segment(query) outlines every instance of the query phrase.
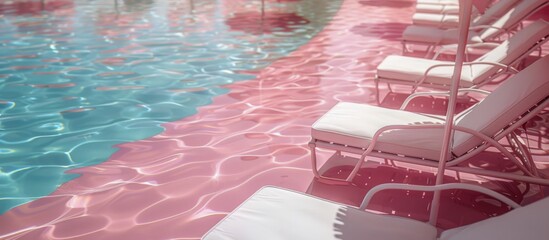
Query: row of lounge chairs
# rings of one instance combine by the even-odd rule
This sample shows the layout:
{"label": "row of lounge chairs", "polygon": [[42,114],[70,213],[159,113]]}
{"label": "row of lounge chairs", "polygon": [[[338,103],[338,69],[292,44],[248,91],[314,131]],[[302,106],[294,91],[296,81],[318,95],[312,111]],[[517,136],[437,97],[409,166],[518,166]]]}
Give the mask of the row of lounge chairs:
{"label": "row of lounge chairs", "polygon": [[[425,6],[442,6],[447,9],[443,11],[425,11],[420,8],[418,12],[416,7],[416,13],[412,17],[413,25],[419,25],[428,26],[446,29],[457,28],[459,19],[458,15],[459,5],[441,5],[425,4]],[[500,0],[490,7],[482,14],[474,13],[474,17],[471,21],[471,27],[486,25],[491,23],[495,19],[499,18],[519,2],[515,0]],[[454,9],[451,12],[448,8]]]}
{"label": "row of lounge chairs", "polygon": [[[549,66],[549,55],[538,60],[532,65],[506,80],[477,104],[455,116],[455,134],[451,148],[452,156],[446,160],[446,168],[458,171],[542,184],[549,185],[549,180],[537,175],[537,169],[523,146],[514,131],[549,105],[549,78],[545,75]],[[345,180],[350,182],[367,156],[371,156],[434,167],[438,166],[445,119],[442,117],[355,103],[340,102],[314,123],[312,127],[312,138],[310,145],[315,175],[320,179],[325,178],[316,171],[316,147],[335,150],[335,159],[344,153],[357,154],[361,157],[352,172]],[[464,167],[460,164],[489,147],[495,147],[515,164],[524,174],[505,173],[473,168]],[[505,138],[518,146],[513,149],[519,157],[516,157],[497,141]]]}
{"label": "row of lounge chairs", "polygon": [[[388,183],[376,186],[367,193],[360,207],[349,206],[291,190],[267,186],[258,191],[204,235],[203,240],[232,239],[246,240],[259,239],[385,239],[422,239],[460,240],[471,239],[547,239],[549,235],[549,197],[523,207],[498,193],[476,185],[456,183],[427,186]],[[528,149],[518,135],[516,130],[549,106],[549,78],[546,74],[549,67],[549,55],[542,57],[519,72],[515,66],[549,39],[549,23],[539,20],[525,27],[490,51],[471,63],[465,63],[461,75],[460,92],[478,92],[486,95],[484,99],[462,112],[454,116],[455,130],[450,148],[451,154],[444,161],[445,169],[536,184],[549,185],[549,179],[538,170]],[[310,146],[314,174],[317,179],[350,184],[368,156],[438,168],[445,117],[406,111],[401,109],[390,109],[358,103],[340,102],[317,120],[312,126]],[[366,210],[373,195],[387,189],[400,189],[408,191],[438,191],[452,189],[464,189],[480,192],[498,200],[514,209],[505,214],[468,225],[439,232],[436,227],[427,223],[407,218],[373,213]],[[418,87],[428,87],[448,90],[453,69],[451,62],[398,56],[389,56],[378,66],[375,88],[381,82],[411,85],[414,92]],[[334,151],[330,161],[352,158],[355,162],[353,169],[348,176],[341,178],[332,178],[321,175],[317,167],[317,147]],[[513,171],[506,172],[479,168],[468,164],[468,160],[491,147],[495,148],[513,164]],[[526,0],[511,4],[512,1],[500,0],[483,14],[488,14],[496,8],[527,9],[528,15],[536,8],[544,5],[548,1]],[[499,85],[491,92],[477,89],[501,74],[514,74]],[[456,0],[418,0],[418,6],[429,5],[439,5],[446,9],[457,7]],[[503,14],[504,18],[511,19],[513,14]],[[507,148],[499,142],[506,138]],[[516,22],[506,28],[516,27]],[[422,95],[418,92],[410,97]]]}
{"label": "row of lounge chairs", "polygon": [[[549,4],[548,0],[527,0],[511,1],[501,0],[494,5],[481,16],[473,21],[469,33],[469,43],[480,44],[494,42],[504,35],[509,35],[521,26],[522,21],[536,12]],[[421,45],[427,47],[427,52],[433,52],[441,45],[453,44],[457,43],[458,37],[458,32],[456,28],[445,29],[434,26],[411,25],[405,29],[402,36],[403,40],[403,53],[408,52],[409,45]]]}
{"label": "row of lounge chairs", "polygon": [[424,13],[445,14],[457,14],[459,11],[459,1],[434,2],[432,1],[417,1],[416,8],[416,13]]}
{"label": "row of lounge chairs", "polygon": [[[474,89],[482,86],[494,79],[503,74],[513,73],[517,72],[516,68],[525,58],[547,41],[549,40],[549,23],[543,20],[539,20],[524,28],[508,39],[498,44],[498,46],[473,61],[464,63],[461,76],[460,87]],[[415,57],[393,55],[387,57],[379,64],[375,78],[376,90],[376,97],[379,104],[380,98],[379,82],[412,86],[412,93],[419,87],[426,87],[447,90],[449,88],[453,71],[453,62],[419,58]]]}

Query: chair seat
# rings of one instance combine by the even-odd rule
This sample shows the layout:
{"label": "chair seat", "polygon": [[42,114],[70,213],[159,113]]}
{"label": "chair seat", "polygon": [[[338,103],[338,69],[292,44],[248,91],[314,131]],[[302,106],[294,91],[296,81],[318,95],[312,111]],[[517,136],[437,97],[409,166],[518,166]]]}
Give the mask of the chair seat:
{"label": "chair seat", "polygon": [[422,4],[418,3],[416,6],[416,12],[419,13],[455,13],[455,14],[459,13],[459,6],[457,5],[453,5],[433,4]]}
{"label": "chair seat", "polygon": [[424,13],[416,13],[412,16],[412,20],[414,24],[419,25],[425,25],[434,26],[442,28],[454,28],[458,27],[459,16],[457,15],[440,14]]}
{"label": "chair seat", "polygon": [[[457,29],[441,29],[436,27],[428,26],[423,26],[411,25],[406,28],[403,33],[403,40],[406,41],[416,42],[420,42],[428,44],[436,44],[440,45],[447,44],[454,44],[458,42],[459,33]],[[482,43],[483,41],[478,33],[470,30],[468,43]]]}
{"label": "chair seat", "polygon": [[[381,79],[390,80],[395,80],[413,83],[418,81],[423,77],[424,73],[428,68],[437,64],[448,64],[453,62],[442,61],[427,59],[394,55],[390,55],[381,62],[377,68],[377,77]],[[432,83],[442,85],[449,85],[451,81],[453,73],[453,67],[440,67],[432,70],[429,74],[424,83]],[[460,87],[469,87],[473,86],[473,80],[470,67],[463,67],[461,77]]]}
{"label": "chair seat", "polygon": [[[399,110],[382,108],[370,105],[344,102],[340,102],[314,123],[312,127],[312,137],[315,139],[330,142],[335,142],[339,144],[362,148],[366,148],[370,143],[376,131],[383,127],[391,125],[409,125],[442,124],[445,122],[441,119],[433,116]],[[432,159],[438,159],[440,156],[441,143],[443,138],[443,128],[438,129],[417,129],[393,130],[381,135],[374,149],[385,152],[403,154],[408,156],[421,157]]]}
{"label": "chair seat", "polygon": [[369,213],[352,207],[325,200],[301,193],[272,187],[265,187],[258,191],[224,219],[202,238],[206,240],[221,240],[226,239],[237,240],[282,240],[295,239],[328,240],[345,239],[349,240],[358,239],[364,240],[371,239],[398,240],[421,240],[436,239],[437,230],[432,226],[423,222],[399,217]]}
{"label": "chair seat", "polygon": [[417,0],[417,3],[420,4],[437,4],[435,5],[444,4],[459,5],[459,0]]}

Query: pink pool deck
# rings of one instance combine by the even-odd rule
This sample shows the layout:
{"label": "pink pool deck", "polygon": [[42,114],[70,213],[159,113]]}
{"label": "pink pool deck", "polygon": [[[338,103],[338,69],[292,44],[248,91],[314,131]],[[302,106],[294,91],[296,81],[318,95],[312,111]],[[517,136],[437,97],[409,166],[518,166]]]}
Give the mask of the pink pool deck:
{"label": "pink pool deck", "polygon": [[[196,115],[164,125],[165,131],[156,136],[140,141],[118,145],[119,150],[104,163],[71,171],[83,175],[63,185],[51,195],[13,209],[0,217],[0,239],[198,239],[220,220],[258,189],[267,185],[289,188],[352,205],[358,205],[365,193],[374,186],[386,182],[400,182],[431,185],[434,181],[434,169],[401,164],[395,166],[378,164],[373,158],[364,166],[352,186],[335,186],[315,181],[312,174],[308,145],[312,123],[340,100],[376,105],[373,79],[377,65],[389,54],[401,54],[400,36],[404,28],[410,24],[414,8],[414,1],[387,1],[345,0],[336,16],[321,32],[308,43],[289,55],[256,72],[257,79],[224,86],[231,91],[214,99],[212,104],[199,108]],[[443,194],[438,228],[452,228],[506,212],[507,208],[482,196],[464,191],[454,191]],[[389,191],[374,199],[370,208],[383,212],[426,220],[430,197],[421,193]],[[524,205],[543,197],[549,192],[545,187],[509,181],[465,175],[448,172],[446,182],[467,182],[485,186],[505,194]],[[546,173],[549,168],[549,111],[530,123],[527,137],[535,159]],[[505,168],[498,154],[488,151],[473,161],[481,167]],[[411,109],[444,112],[444,101],[419,101]],[[344,174],[350,167],[327,161],[322,169],[326,175]],[[401,100],[400,95],[391,95],[382,105],[394,108]],[[330,152],[320,152],[327,158]]]}

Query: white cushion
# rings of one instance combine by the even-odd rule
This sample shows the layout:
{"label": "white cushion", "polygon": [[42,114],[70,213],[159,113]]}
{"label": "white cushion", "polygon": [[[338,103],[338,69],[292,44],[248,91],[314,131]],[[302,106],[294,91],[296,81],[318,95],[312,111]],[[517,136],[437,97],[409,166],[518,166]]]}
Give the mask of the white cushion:
{"label": "white cushion", "polygon": [[[368,147],[374,135],[380,128],[391,125],[409,125],[436,124],[442,124],[444,121],[436,117],[410,112],[392,109],[388,109],[370,105],[344,102],[340,102],[331,109],[314,123],[312,127],[312,136],[314,139],[362,148]],[[381,135],[374,149],[386,152],[418,157],[424,157],[437,160],[440,156],[441,142],[443,135],[443,128],[438,129],[417,129],[393,130]]]}
{"label": "white cushion", "polygon": [[[497,47],[475,60],[474,62],[494,62],[508,65],[513,63],[518,60],[545,36],[549,35],[549,22],[538,20],[522,29],[509,39],[503,42]],[[422,78],[425,71],[430,67],[437,64],[447,64],[452,62],[402,56],[391,55],[384,59],[377,68],[377,77],[381,79],[388,80],[407,82],[411,84],[418,81]],[[479,65],[467,65],[462,68],[460,87],[469,87],[480,84],[501,69],[492,65],[484,64]],[[453,67],[440,67],[431,71],[424,83],[433,83],[441,85],[449,85],[453,74]]]}
{"label": "white cushion", "polygon": [[[504,82],[495,90],[490,94],[486,98],[465,114],[456,120],[456,125],[472,129],[482,133],[488,136],[493,136],[515,119],[537,103],[549,96],[549,79],[547,76],[547,69],[549,69],[549,54]],[[462,132],[456,132],[454,136],[454,145],[453,152],[457,155],[461,155],[482,142],[480,140]]]}
{"label": "white cushion", "polygon": [[434,26],[442,28],[456,28],[458,25],[459,16],[457,15],[442,14],[424,13],[415,13],[412,17],[413,24],[420,25],[425,25]]}
{"label": "white cushion", "polygon": [[496,2],[484,12],[484,13],[474,20],[474,24],[473,22],[472,25],[486,25],[492,23],[510,10],[513,6],[514,5],[520,1],[512,0],[500,0]]}
{"label": "white cushion", "polygon": [[[469,43],[480,43],[491,39],[497,36],[503,32],[501,29],[508,30],[514,26],[526,17],[533,11],[546,2],[546,0],[529,0],[527,1],[521,1],[506,12],[506,13],[499,17],[497,17],[502,9],[510,6],[502,4],[501,9],[495,9],[493,15],[498,18],[494,21],[492,17],[480,20],[483,24],[492,26],[491,28],[481,29],[469,32]],[[406,28],[403,33],[403,41],[420,42],[431,44],[452,44],[457,42],[458,38],[458,29],[440,29],[436,27],[411,25]]]}
{"label": "white cushion", "polygon": [[[453,64],[453,62],[411,57],[394,55],[390,55],[383,60],[377,67],[377,77],[381,79],[403,81],[413,84],[421,79],[428,68],[438,64]],[[433,83],[441,85],[449,85],[451,81],[453,73],[453,66],[447,66],[443,67],[438,67],[430,71],[427,78],[425,79],[424,83]],[[472,82],[473,78],[470,66],[464,66],[462,69],[460,87],[469,87],[474,86]]]}
{"label": "white cushion", "polygon": [[445,231],[441,234],[440,240],[468,240],[475,239],[514,240],[520,239],[529,240],[547,240],[549,237],[549,198],[545,198],[526,206],[515,209],[503,215],[487,219],[473,224],[458,228]]}
{"label": "white cushion", "polygon": [[459,13],[459,6],[457,5],[450,5],[430,4],[417,4],[416,7],[416,13],[451,13],[455,14]]}
{"label": "white cushion", "polygon": [[398,240],[406,239],[411,240],[423,240],[436,239],[437,231],[432,225],[418,221],[399,217],[375,214],[359,210],[355,208],[321,199],[308,195],[288,190],[271,187],[265,187],[258,191],[205,235],[202,239],[207,240],[288,240],[298,239],[309,240],[334,240],[339,239],[356,240],[371,239]]}
{"label": "white cushion", "polygon": [[[549,92],[549,79],[543,74],[549,67],[549,54],[503,83],[480,103],[457,119],[456,125],[474,130],[489,136],[494,135],[527,110],[548,96]],[[366,148],[374,135],[381,127],[392,125],[442,124],[442,120],[432,116],[392,109],[388,109],[362,104],[340,102],[314,123],[312,127],[312,137],[319,140],[357,147]],[[431,159],[438,159],[441,147],[442,130],[397,130],[381,135],[374,149],[381,151]],[[454,138],[453,153],[459,156],[465,153],[483,141],[466,133],[456,132]]]}
{"label": "white cushion", "polygon": [[521,1],[516,5],[515,5],[508,11],[494,22],[490,25],[494,28],[489,28],[484,30],[480,32],[479,37],[485,41],[493,38],[500,34],[502,31],[497,28],[509,30],[529,15],[533,11],[540,6],[548,0],[527,0],[525,1]]}
{"label": "white cushion", "polygon": [[[426,25],[435,26],[441,28],[457,28],[459,19],[458,12],[459,14],[459,6],[453,5],[418,4],[416,7],[416,12],[412,17],[413,23],[419,25]],[[513,0],[500,0],[495,3],[482,14],[474,18],[471,23],[471,26],[486,25],[493,23],[511,9],[519,1]]]}
{"label": "white cushion", "polygon": [[[497,47],[475,60],[475,62],[495,62],[508,65],[513,63],[522,57],[524,53],[528,52],[535,44],[543,38],[549,35],[549,22],[542,20],[538,20],[522,29],[509,39],[503,42]],[[473,75],[475,76],[472,80],[474,84],[478,84],[497,71],[499,69],[488,65],[473,65],[471,70]]]}
{"label": "white cushion", "polygon": [[459,4],[459,0],[417,0],[417,3],[420,4],[450,4],[457,5]]}

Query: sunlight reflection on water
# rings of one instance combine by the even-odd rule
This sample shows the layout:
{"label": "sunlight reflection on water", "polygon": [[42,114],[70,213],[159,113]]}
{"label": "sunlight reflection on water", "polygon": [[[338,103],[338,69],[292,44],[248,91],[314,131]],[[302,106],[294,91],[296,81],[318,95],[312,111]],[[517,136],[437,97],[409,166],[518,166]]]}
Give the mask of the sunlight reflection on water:
{"label": "sunlight reflection on water", "polygon": [[117,150],[114,145],[146,138],[162,132],[161,124],[194,114],[197,107],[211,103],[213,96],[228,93],[223,85],[254,78],[254,73],[305,43],[321,29],[336,11],[340,1],[332,1],[323,8],[312,7],[316,1],[253,1],[179,0],[159,1],[149,0],[131,1],[107,0],[95,1],[75,0],[19,0],[0,3],[0,136],[2,160],[0,164],[0,214],[12,207],[50,193],[63,183],[76,177],[76,174],[65,174],[66,170],[101,163]]}

